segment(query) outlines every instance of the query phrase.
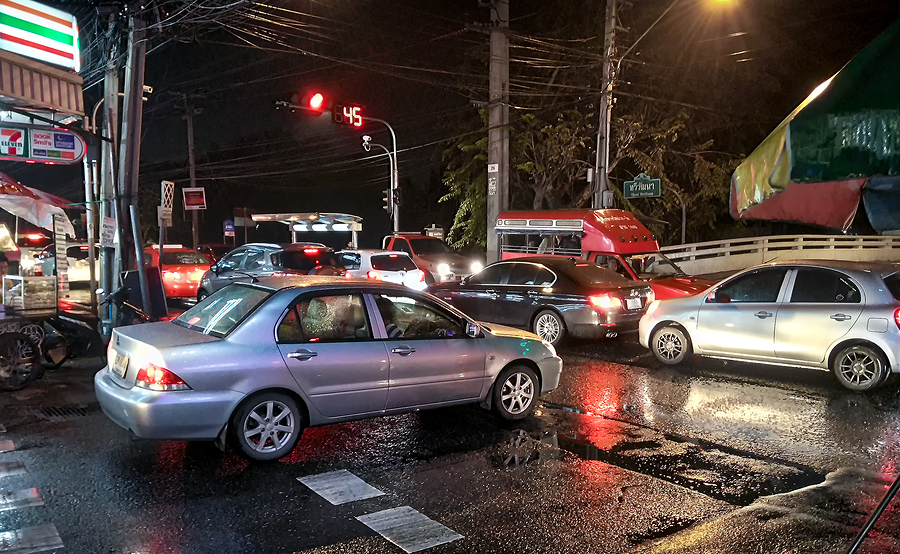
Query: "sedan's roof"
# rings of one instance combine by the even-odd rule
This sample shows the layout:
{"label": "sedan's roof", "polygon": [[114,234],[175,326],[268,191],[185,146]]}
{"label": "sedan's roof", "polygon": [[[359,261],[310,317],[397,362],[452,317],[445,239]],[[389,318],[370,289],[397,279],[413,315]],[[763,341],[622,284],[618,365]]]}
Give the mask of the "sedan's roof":
{"label": "sedan's roof", "polygon": [[885,274],[895,273],[900,269],[900,265],[895,263],[880,261],[827,260],[821,259],[795,259],[793,260],[779,260],[763,264],[756,267],[779,266],[799,266],[837,269],[847,271],[867,271]]}
{"label": "sedan's roof", "polygon": [[410,289],[402,285],[384,281],[361,278],[350,278],[333,276],[301,275],[286,275],[284,276],[266,276],[258,278],[258,283],[263,286],[277,290],[296,288],[331,287],[351,285],[356,287],[375,288],[382,288],[393,291],[409,292]]}

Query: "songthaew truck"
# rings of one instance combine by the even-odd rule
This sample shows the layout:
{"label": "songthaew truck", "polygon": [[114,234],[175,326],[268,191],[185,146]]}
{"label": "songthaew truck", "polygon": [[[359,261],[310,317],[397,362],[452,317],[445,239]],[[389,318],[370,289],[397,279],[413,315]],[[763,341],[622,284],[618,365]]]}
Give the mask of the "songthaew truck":
{"label": "songthaew truck", "polygon": [[529,256],[547,255],[582,258],[616,271],[628,279],[646,281],[652,286],[657,300],[699,293],[714,285],[714,281],[687,275],[660,251],[658,242],[649,230],[630,212],[615,209],[583,210],[541,210],[500,212],[495,226],[500,240],[501,260]]}

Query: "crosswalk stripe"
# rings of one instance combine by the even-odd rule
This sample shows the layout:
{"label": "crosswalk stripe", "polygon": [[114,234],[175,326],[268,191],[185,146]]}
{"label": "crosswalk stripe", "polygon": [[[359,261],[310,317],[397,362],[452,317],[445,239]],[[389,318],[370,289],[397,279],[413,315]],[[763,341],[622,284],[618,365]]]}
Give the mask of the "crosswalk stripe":
{"label": "crosswalk stripe", "polygon": [[43,505],[44,503],[36,487],[17,491],[0,492],[0,511],[4,511],[29,507]]}
{"label": "crosswalk stripe", "polygon": [[334,505],[338,505],[358,500],[366,499],[384,495],[385,493],[373,487],[347,470],[338,470],[330,472],[297,478],[302,483]]}
{"label": "crosswalk stripe", "polygon": [[65,547],[54,524],[39,526],[4,532],[0,532],[0,553],[21,554],[31,554]]}
{"label": "crosswalk stripe", "polygon": [[409,506],[404,506],[355,517],[361,522],[382,536],[408,553],[416,552],[464,538],[463,536],[422,514]]}
{"label": "crosswalk stripe", "polygon": [[0,452],[6,452],[15,451],[15,446],[12,440],[4,440],[0,442]]}
{"label": "crosswalk stripe", "polygon": [[15,475],[26,473],[25,465],[21,462],[5,462],[0,464],[0,478]]}

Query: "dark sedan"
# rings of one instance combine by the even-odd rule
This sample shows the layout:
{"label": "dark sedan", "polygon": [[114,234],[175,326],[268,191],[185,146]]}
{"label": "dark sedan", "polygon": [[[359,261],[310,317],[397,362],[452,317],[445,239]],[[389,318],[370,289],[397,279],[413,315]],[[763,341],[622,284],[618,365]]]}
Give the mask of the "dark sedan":
{"label": "dark sedan", "polygon": [[639,320],[654,299],[652,289],[649,285],[629,280],[615,272],[582,259],[540,256],[496,262],[459,282],[447,282],[431,286],[428,290],[478,320],[503,324],[528,329],[555,345],[568,336],[579,338],[599,338],[637,329]]}

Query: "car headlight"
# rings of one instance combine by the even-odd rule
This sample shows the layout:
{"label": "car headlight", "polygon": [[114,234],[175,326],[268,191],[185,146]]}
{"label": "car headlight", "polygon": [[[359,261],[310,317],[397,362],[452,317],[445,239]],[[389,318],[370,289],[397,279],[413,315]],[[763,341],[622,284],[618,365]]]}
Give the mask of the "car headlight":
{"label": "car headlight", "polygon": [[542,339],[542,344],[548,349],[552,356],[557,356],[557,353],[555,348],[552,343]]}
{"label": "car headlight", "polygon": [[438,264],[437,269],[438,273],[443,276],[450,273],[450,266],[446,263],[442,263]]}
{"label": "car headlight", "polygon": [[483,267],[483,266],[480,262],[476,261],[471,264],[470,272],[474,274],[475,273],[480,272]]}

